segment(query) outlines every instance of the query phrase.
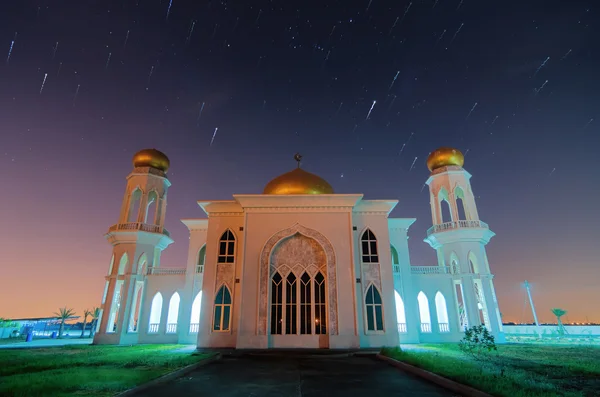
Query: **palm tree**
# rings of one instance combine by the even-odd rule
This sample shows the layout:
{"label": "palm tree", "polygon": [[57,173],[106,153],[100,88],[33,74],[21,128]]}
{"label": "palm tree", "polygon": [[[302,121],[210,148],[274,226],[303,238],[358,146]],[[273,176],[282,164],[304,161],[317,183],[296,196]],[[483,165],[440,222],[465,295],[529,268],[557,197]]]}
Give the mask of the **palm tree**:
{"label": "palm tree", "polygon": [[97,322],[100,315],[100,308],[96,307],[94,307],[91,312],[90,314],[92,317],[92,324],[90,333],[90,337],[94,338],[96,327],[97,329]]}
{"label": "palm tree", "polygon": [[83,338],[85,334],[85,330],[87,322],[87,317],[91,315],[92,313],[90,310],[86,309],[84,311],[84,318],[83,322],[82,331],[80,338]]}
{"label": "palm tree", "polygon": [[557,317],[558,331],[560,335],[564,335],[564,326],[561,320],[561,317],[568,313],[567,312],[567,311],[563,309],[559,308],[552,308],[551,310],[553,314]]}
{"label": "palm tree", "polygon": [[72,309],[67,309],[65,306],[64,308],[60,308],[59,311],[54,313],[54,315],[58,317],[61,321],[60,327],[59,330],[58,338],[61,338],[64,330],[64,325],[66,320],[75,315],[75,311]]}

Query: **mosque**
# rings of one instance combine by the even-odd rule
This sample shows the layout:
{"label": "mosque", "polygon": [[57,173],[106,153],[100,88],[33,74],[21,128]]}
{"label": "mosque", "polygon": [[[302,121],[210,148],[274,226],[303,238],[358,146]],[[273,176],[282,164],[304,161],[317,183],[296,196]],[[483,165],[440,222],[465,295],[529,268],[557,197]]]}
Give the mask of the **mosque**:
{"label": "mosque", "polygon": [[200,348],[231,348],[244,349],[299,348],[349,349],[393,346],[403,343],[456,342],[462,338],[466,327],[483,324],[501,343],[504,339],[500,313],[485,247],[494,234],[479,218],[468,172],[463,168],[464,158],[459,150],[441,147],[427,158],[432,225],[424,240],[437,252],[437,265],[411,266],[408,247],[408,231],[415,218],[389,218],[398,200],[364,200],[362,194],[336,194],[328,182],[300,167],[301,155],[294,156],[299,166],[267,183],[262,194],[235,194],[232,200],[197,202],[205,218],[181,219],[190,232],[187,264],[183,267],[161,267],[161,254],[173,241],[164,226],[170,182],[167,173],[170,163],[166,155],[154,149],[141,150],[133,156],[133,169],[129,175],[118,222],[109,228],[106,238],[113,248],[101,305],[102,313],[94,340],[96,344],[176,343],[196,344]]}

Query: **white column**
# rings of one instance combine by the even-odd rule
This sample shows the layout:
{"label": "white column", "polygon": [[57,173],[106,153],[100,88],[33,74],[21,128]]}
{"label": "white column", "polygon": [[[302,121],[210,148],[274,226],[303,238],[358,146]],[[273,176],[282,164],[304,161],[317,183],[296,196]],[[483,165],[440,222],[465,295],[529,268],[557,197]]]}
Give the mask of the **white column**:
{"label": "white column", "polygon": [[123,281],[122,294],[120,301],[120,310],[116,332],[121,335],[126,334],[128,329],[128,325],[130,316],[131,307],[133,291],[135,287],[135,279],[132,283],[132,277],[128,274]]}
{"label": "white column", "polygon": [[491,331],[495,337],[501,331],[502,326],[501,322],[501,318],[499,318],[499,309],[497,301],[495,298],[495,294],[493,290],[492,277],[488,275],[482,275],[481,280],[482,292],[485,300]]}
{"label": "white column", "polygon": [[459,221],[459,215],[455,192],[453,192],[449,194],[448,202],[449,200],[449,205],[451,212],[451,220],[455,222]]}
{"label": "white column", "polygon": [[137,221],[135,222],[141,223],[145,223],[146,212],[148,204],[148,193],[144,192],[141,197],[140,200],[138,212]]}
{"label": "white column", "polygon": [[477,299],[475,295],[475,288],[472,276],[468,275],[464,275],[460,278],[462,279],[463,292],[464,296],[463,296],[468,322],[469,327],[480,325],[481,323],[478,306],[477,305]]}
{"label": "white column", "polygon": [[436,204],[435,204],[437,200],[436,198],[430,190],[430,203],[432,218],[432,223],[433,225],[437,224],[437,208]]}
{"label": "white column", "polygon": [[479,220],[478,212],[477,209],[473,193],[472,192],[470,186],[463,190],[465,196],[463,200],[463,201],[466,207],[466,211],[464,212],[468,213],[468,218],[471,220]]}
{"label": "white column", "polygon": [[109,285],[107,295],[107,299],[101,307],[103,311],[102,319],[101,317],[100,322],[100,327],[97,333],[105,334],[107,329],[107,324],[109,320],[113,299],[114,301],[114,295],[116,283],[116,278],[111,278],[109,281]]}

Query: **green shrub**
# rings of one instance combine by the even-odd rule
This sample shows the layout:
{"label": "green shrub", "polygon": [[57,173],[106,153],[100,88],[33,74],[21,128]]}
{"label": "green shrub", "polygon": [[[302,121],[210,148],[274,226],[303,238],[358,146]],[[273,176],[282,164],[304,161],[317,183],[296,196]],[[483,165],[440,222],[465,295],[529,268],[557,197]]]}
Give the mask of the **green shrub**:
{"label": "green shrub", "polygon": [[497,351],[494,337],[483,324],[476,326],[472,326],[465,331],[465,335],[459,343],[459,349],[464,353],[469,355],[479,361],[489,358],[488,352]]}

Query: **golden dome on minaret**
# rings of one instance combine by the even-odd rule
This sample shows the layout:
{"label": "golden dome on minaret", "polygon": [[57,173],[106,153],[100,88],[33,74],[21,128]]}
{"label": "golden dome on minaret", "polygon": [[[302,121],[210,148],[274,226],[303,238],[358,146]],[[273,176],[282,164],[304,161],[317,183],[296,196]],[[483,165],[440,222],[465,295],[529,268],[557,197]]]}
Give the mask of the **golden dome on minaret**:
{"label": "golden dome on minaret", "polygon": [[284,195],[297,195],[320,194],[334,194],[332,186],[322,178],[316,175],[306,171],[300,168],[301,155],[297,154],[294,157],[298,164],[298,168],[279,176],[270,181],[264,188],[263,194]]}
{"label": "golden dome on minaret", "polygon": [[170,161],[167,156],[163,153],[155,149],[145,149],[137,152],[133,157],[133,167],[151,167],[162,171],[166,173],[170,165]]}
{"label": "golden dome on minaret", "polygon": [[427,166],[430,171],[446,166],[455,166],[462,167],[464,164],[464,157],[462,153],[457,149],[452,148],[448,147],[441,147],[432,152],[427,159]]}

